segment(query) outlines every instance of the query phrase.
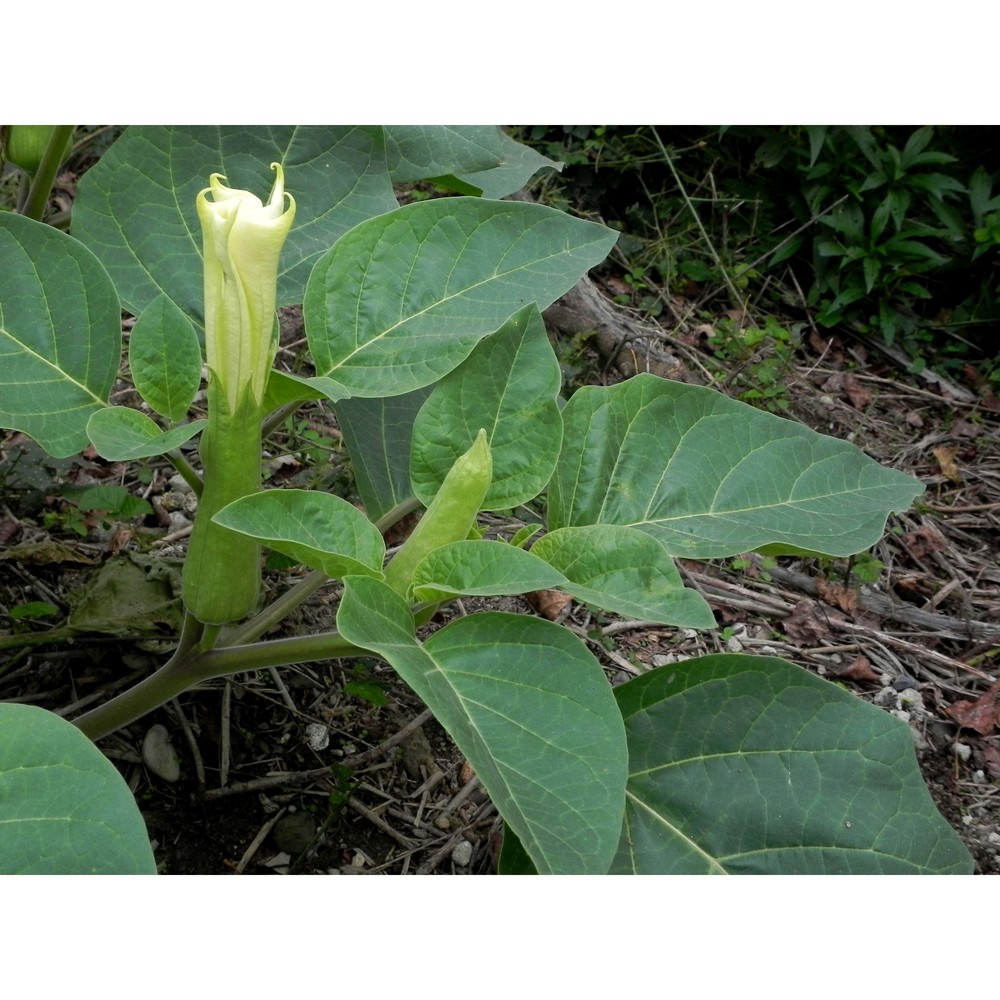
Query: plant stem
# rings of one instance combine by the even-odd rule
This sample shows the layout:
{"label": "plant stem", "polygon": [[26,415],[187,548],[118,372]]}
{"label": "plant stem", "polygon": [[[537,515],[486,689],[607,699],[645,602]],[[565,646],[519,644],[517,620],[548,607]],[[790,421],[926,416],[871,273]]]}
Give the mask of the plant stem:
{"label": "plant stem", "polygon": [[731,297],[731,303],[734,309],[741,309],[743,305],[743,298],[733,282],[702,223],[700,218],[674,165],[672,157],[660,138],[654,127],[653,134],[660,148],[663,157],[675,181],[689,211],[701,235],[705,245],[716,267],[720,270]]}
{"label": "plant stem", "polygon": [[204,487],[203,481],[194,468],[179,449],[175,449],[168,452],[165,457],[168,459],[192,490],[197,498],[201,498]]}
{"label": "plant stem", "polygon": [[365,654],[364,650],[349,643],[335,632],[218,649],[202,652],[192,651],[200,632],[195,621],[185,644],[178,649],[168,662],[148,678],[99,707],[72,721],[89,738],[95,741],[139,718],[199,683],[244,671],[289,664]]}
{"label": "plant stem", "polygon": [[222,646],[227,647],[253,642],[281,621],[306,600],[330,579],[326,574],[318,570],[313,570],[252,619],[241,625],[226,636]]}
{"label": "plant stem", "polygon": [[226,676],[243,671],[280,666],[296,663],[366,655],[371,655],[369,651],[348,642],[336,631],[311,635],[290,637],[250,645],[220,647],[199,655],[193,665],[199,681]]}
{"label": "plant stem", "polygon": [[301,400],[284,404],[276,409],[264,419],[262,427],[262,438],[266,438],[279,427],[280,427],[287,418],[298,410],[302,404]]}
{"label": "plant stem", "polygon": [[30,189],[19,213],[29,218],[41,221],[47,203],[60,165],[63,161],[68,142],[76,126],[68,125],[54,126],[37,172],[32,179]]}

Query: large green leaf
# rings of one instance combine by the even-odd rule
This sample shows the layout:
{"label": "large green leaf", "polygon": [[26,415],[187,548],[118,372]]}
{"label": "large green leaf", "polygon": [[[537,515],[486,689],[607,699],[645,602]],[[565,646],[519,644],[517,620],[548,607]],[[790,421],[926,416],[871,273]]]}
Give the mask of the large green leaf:
{"label": "large green leaf", "polygon": [[61,459],[83,450],[88,444],[85,428],[89,415],[104,407],[118,370],[121,353],[121,318],[118,297],[105,269],[85,246],[53,228],[9,212],[0,212],[0,426],[20,430],[31,436],[51,455]]}
{"label": "large green leaf", "polygon": [[628,731],[630,770],[623,835],[612,874],[684,873],[865,874],[972,873],[972,862],[964,846],[936,809],[920,774],[908,726],[885,712],[783,660],[767,657],[712,655],[660,668],[626,683],[614,691]]}
{"label": "large green leaf", "polygon": [[683,585],[674,562],[656,539],[637,529],[615,525],[597,525],[556,529],[534,542],[530,552],[565,574],[567,581],[560,587],[581,600],[618,614],[684,627],[711,628],[716,624],[712,611],[701,595]]}
{"label": "large green leaf", "polygon": [[478,188],[483,198],[494,199],[503,198],[523,188],[536,173],[544,169],[561,171],[563,164],[549,159],[530,147],[522,144],[504,134],[502,142],[503,161],[500,166],[471,173],[462,173],[460,179]]}
{"label": "large green leaf", "polygon": [[135,387],[154,410],[175,423],[185,418],[200,385],[202,365],[202,355],[197,335],[189,320],[175,303],[165,295],[161,295],[147,308],[134,324],[129,340],[129,367]]}
{"label": "large green leaf", "polygon": [[415,125],[411,126],[385,126],[386,160],[394,183],[405,183],[433,178],[448,174],[461,174],[481,171],[501,167],[507,152],[506,135],[496,126],[468,126]]}
{"label": "large green leaf", "polygon": [[129,128],[81,181],[73,213],[73,233],[101,257],[129,310],[138,315],[163,292],[199,325],[203,327],[202,235],[195,208],[195,196],[208,185],[211,173],[223,173],[231,187],[249,190],[266,199],[273,176],[267,165],[276,161],[284,166],[286,188],[297,202],[296,222],[284,247],[278,293],[278,305],[299,304],[311,265],[336,239],[359,222],[397,207],[385,159],[384,137],[380,127],[316,126],[143,126]]}
{"label": "large green leaf", "polygon": [[0,703],[0,874],[155,874],[156,867],[143,820],[127,784],[103,754],[73,725],[36,706]]}
{"label": "large green leaf", "polygon": [[382,655],[429,706],[472,764],[493,801],[542,873],[604,873],[613,857],[620,832],[626,764],[625,742],[621,719],[600,666],[575,636],[558,626],[539,619],[496,613],[476,614],[451,623],[422,644],[414,638],[412,615],[403,600],[383,583],[368,577],[349,578],[338,616],[338,627],[347,640]]}
{"label": "large green leaf", "polygon": [[226,506],[213,517],[214,521],[240,534],[259,540],[279,552],[334,577],[356,574],[381,576],[385,550],[384,542],[377,528],[359,510],[342,498],[314,490],[290,490],[270,490],[246,496]]}
{"label": "large green leaf", "polygon": [[692,558],[720,557],[765,547],[775,552],[807,550],[842,557],[868,548],[881,538],[889,512],[906,509],[923,488],[917,480],[879,465],[849,443],[821,435],[801,425],[758,410],[706,388],[673,382],[644,374],[613,387],[583,387],[564,408],[564,447],[550,487],[549,527],[602,523],[635,526],[653,535],[674,555]]}
{"label": "large green leaf", "polygon": [[533,301],[542,309],[574,285],[581,275],[605,257],[618,235],[606,228],[539,205],[462,197],[412,204],[365,222],[343,236],[315,266],[307,286],[304,307],[306,330],[320,385],[328,378],[355,396],[378,397],[404,393],[435,382],[465,359],[479,340],[498,329],[514,312]]}
{"label": "large green leaf", "polygon": [[425,505],[430,502],[457,458],[469,448],[481,428],[487,431],[493,462],[493,480],[483,505],[483,510],[507,510],[538,496],[551,476],[561,447],[562,425],[557,398],[561,385],[561,372],[536,306],[532,304],[511,317],[498,331],[481,341],[463,363],[439,382],[419,412],[413,431],[411,476],[415,494]]}
{"label": "large green leaf", "polygon": [[417,414],[430,392],[428,387],[385,398],[361,398],[341,399],[334,407],[350,455],[357,488],[370,518],[376,521],[390,510],[413,496],[410,474],[411,438]]}
{"label": "large green leaf", "polygon": [[423,180],[433,180],[461,193],[478,195],[490,199],[500,199],[520,190],[534,174],[543,169],[561,169],[562,165],[547,158],[530,147],[516,141],[496,126],[386,126],[386,157],[394,184]]}

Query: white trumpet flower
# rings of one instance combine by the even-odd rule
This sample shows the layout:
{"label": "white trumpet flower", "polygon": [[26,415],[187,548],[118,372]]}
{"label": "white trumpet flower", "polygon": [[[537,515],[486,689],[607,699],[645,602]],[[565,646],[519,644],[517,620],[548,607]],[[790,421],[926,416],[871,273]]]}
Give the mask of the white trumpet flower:
{"label": "white trumpet flower", "polygon": [[295,216],[295,200],[285,191],[282,165],[272,163],[277,178],[267,204],[250,192],[227,187],[221,174],[212,174],[209,187],[199,193],[196,204],[204,239],[206,359],[210,371],[231,413],[236,411],[248,387],[255,405],[260,406],[277,349],[275,318],[279,257]]}

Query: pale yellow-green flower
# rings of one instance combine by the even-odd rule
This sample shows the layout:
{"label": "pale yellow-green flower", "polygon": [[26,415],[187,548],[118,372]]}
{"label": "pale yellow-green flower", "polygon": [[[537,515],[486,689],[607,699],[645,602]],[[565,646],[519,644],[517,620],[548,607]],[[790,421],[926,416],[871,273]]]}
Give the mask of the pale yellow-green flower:
{"label": "pale yellow-green flower", "polygon": [[196,205],[204,236],[206,357],[208,366],[231,412],[235,411],[248,387],[256,405],[260,406],[277,349],[275,317],[279,257],[295,216],[295,200],[285,191],[282,165],[273,162],[276,178],[271,195],[266,204],[250,192],[227,187],[221,174],[212,174],[209,187],[199,193]]}

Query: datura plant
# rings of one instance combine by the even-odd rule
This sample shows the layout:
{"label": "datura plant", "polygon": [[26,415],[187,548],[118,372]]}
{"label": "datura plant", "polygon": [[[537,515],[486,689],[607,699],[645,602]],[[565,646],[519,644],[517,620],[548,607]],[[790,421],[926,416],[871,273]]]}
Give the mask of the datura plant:
{"label": "datura plant", "polygon": [[[206,680],[286,664],[376,655],[386,661],[429,707],[474,768],[506,824],[500,871],[551,873],[931,873],[972,871],[970,856],[935,808],[919,774],[909,729],[897,719],[790,663],[768,656],[711,655],[651,670],[615,688],[583,640],[550,620],[489,610],[441,619],[437,612],[457,600],[555,589],[608,612],[679,628],[709,629],[716,623],[704,598],[684,585],[674,561],[724,557],[751,551],[848,556],[876,543],[891,512],[908,508],[921,484],[872,461],[856,448],[701,387],[641,375],[617,385],[584,387],[563,402],[560,371],[540,315],[609,253],[617,233],[541,205],[505,199],[551,163],[493,127],[411,127],[129,128],[80,182],[69,235],[20,212],[0,214],[0,424],[29,435],[52,456],[67,457],[89,447],[109,461],[171,461],[200,499],[183,574],[183,625],[158,670],[70,722],[34,706],[0,704],[0,870],[8,872],[154,872],[154,860],[133,796],[94,742]],[[325,489],[261,488],[262,441],[306,400],[329,406],[346,443],[357,491],[346,497]],[[330,580],[340,598],[324,631],[263,638]],[[301,305],[309,356],[294,372],[275,369],[277,307]],[[122,357],[121,311],[133,315],[126,366],[143,407],[110,404]],[[428,180],[458,195],[398,205],[396,187]],[[384,532],[421,507],[426,512],[397,551],[387,553]],[[264,547],[293,565],[261,585]],[[275,178],[269,199],[258,199],[271,163]],[[483,510],[495,513],[488,533],[477,520]]]}

